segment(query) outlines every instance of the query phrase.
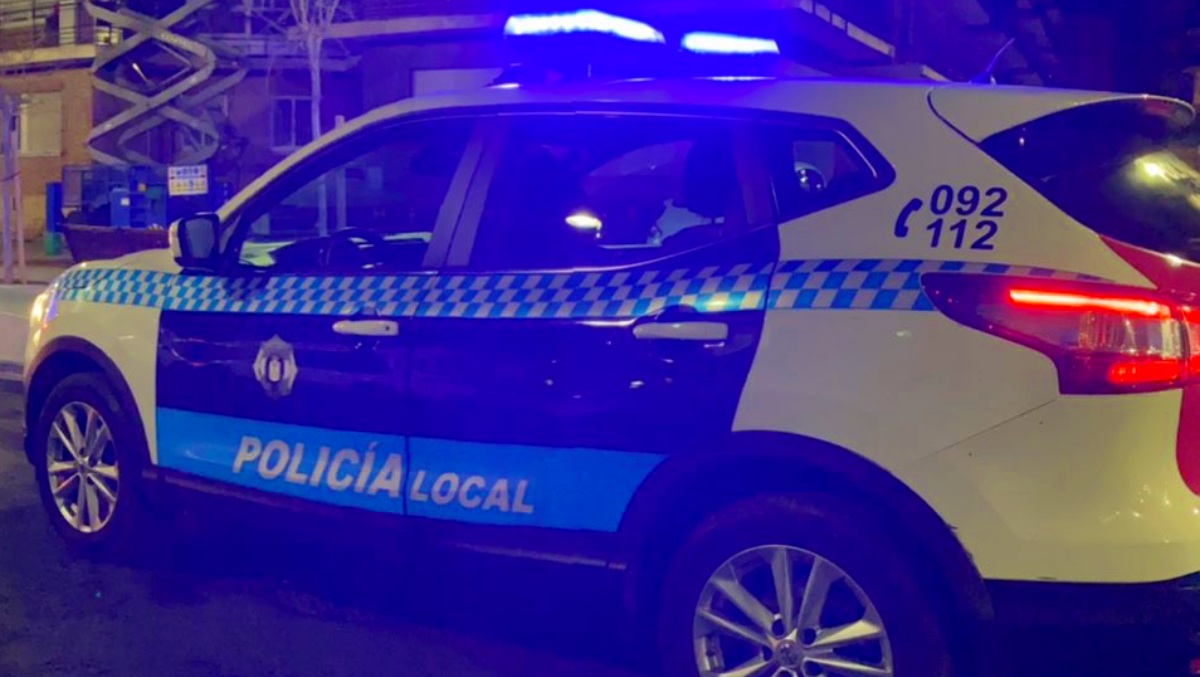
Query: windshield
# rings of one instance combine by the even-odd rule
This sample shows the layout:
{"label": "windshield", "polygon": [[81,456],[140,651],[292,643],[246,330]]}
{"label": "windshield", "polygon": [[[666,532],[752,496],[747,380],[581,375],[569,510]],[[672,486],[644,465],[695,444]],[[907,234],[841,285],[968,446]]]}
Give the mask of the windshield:
{"label": "windshield", "polygon": [[1200,257],[1200,159],[1192,148],[1184,144],[1177,133],[1177,121],[1165,116],[1159,101],[1114,101],[1078,108],[1042,118],[986,139],[981,148],[1031,185],[1063,211],[1097,233],[1152,250],[1192,258]]}

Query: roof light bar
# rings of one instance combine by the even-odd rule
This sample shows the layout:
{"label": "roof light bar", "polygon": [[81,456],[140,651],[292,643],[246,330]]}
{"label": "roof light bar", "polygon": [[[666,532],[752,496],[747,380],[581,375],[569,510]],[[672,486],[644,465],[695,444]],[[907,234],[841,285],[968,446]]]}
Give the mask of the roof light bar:
{"label": "roof light bar", "polygon": [[527,36],[578,33],[594,33],[607,34],[633,41],[655,43],[666,43],[663,34],[648,24],[634,20],[594,10],[582,10],[568,13],[514,15],[506,21],[503,33],[507,36]]}
{"label": "roof light bar", "polygon": [[718,33],[702,32],[693,32],[684,35],[681,43],[684,50],[695,53],[704,54],[759,55],[780,55],[779,45],[773,40],[769,39]]}

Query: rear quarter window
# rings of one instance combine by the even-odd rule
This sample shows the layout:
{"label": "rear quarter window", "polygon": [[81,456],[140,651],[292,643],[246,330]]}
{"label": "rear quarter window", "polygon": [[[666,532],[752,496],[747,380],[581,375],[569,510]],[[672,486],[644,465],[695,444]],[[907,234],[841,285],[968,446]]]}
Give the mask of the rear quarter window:
{"label": "rear quarter window", "polygon": [[854,139],[838,130],[779,124],[763,124],[758,129],[761,152],[770,173],[779,221],[786,221],[875,192],[887,186],[894,177],[894,172],[882,157],[861,138]]}

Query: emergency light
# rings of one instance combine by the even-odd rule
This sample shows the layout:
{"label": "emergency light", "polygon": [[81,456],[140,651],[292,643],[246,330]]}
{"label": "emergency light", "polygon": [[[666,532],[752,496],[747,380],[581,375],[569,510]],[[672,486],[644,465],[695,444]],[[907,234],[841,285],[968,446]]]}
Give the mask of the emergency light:
{"label": "emergency light", "polygon": [[582,33],[605,34],[633,41],[659,44],[666,43],[663,34],[648,24],[631,19],[593,10],[581,10],[569,13],[515,15],[506,20],[503,33],[508,36],[540,36]]}
{"label": "emergency light", "polygon": [[777,76],[787,71],[779,45],[770,38],[676,28],[667,33],[645,22],[592,9],[564,12],[513,15],[505,21],[503,32],[512,57],[511,66],[492,83],[496,88],[577,80],[620,80],[648,77]]}
{"label": "emergency light", "polygon": [[686,51],[698,54],[755,55],[779,55],[780,51],[777,43],[770,39],[718,33],[700,32],[692,32],[684,35],[681,41],[682,48]]}

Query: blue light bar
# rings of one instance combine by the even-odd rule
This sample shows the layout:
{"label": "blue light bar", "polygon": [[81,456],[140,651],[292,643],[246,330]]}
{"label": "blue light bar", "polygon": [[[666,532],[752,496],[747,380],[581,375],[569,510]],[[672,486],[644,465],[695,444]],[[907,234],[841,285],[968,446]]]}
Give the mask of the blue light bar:
{"label": "blue light bar", "polygon": [[665,39],[662,33],[646,23],[593,10],[582,10],[568,13],[514,15],[507,20],[503,32],[507,36],[528,36],[576,33],[596,33],[607,34],[633,41],[656,43],[664,43]]}
{"label": "blue light bar", "polygon": [[701,32],[694,32],[684,35],[682,42],[682,48],[689,52],[705,54],[756,55],[778,55],[780,51],[778,45],[774,40],[768,39],[717,33]]}

